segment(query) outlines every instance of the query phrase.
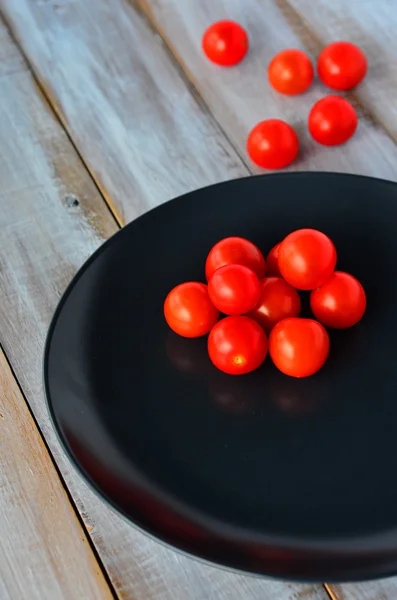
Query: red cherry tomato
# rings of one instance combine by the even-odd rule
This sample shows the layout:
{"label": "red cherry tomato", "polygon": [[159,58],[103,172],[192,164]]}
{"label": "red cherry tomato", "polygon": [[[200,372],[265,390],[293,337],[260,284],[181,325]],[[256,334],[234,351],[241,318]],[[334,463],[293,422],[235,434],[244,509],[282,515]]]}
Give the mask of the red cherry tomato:
{"label": "red cherry tomato", "polygon": [[318,57],[317,66],[318,74],[321,81],[326,85],[337,90],[348,90],[358,85],[366,75],[367,69],[367,60],[360,48],[350,42],[338,41],[331,44],[324,48]]}
{"label": "red cherry tomato", "polygon": [[279,169],[287,166],[296,158],[299,148],[299,143],[297,135],[292,127],[284,121],[277,119],[269,119],[259,123],[253,128],[248,137],[247,144],[247,151],[252,161],[261,167],[268,169]]}
{"label": "red cherry tomato", "polygon": [[266,335],[260,325],[253,320],[245,316],[231,316],[222,320],[212,329],[208,339],[208,350],[210,358],[214,365],[223,372],[233,375],[246,374],[256,369],[262,364],[266,357],[268,345]]}
{"label": "red cherry tomato", "polygon": [[340,329],[351,327],[360,321],[365,312],[366,306],[366,294],[361,284],[356,278],[349,274],[344,272],[336,271],[326,283],[318,289],[312,291],[310,299],[311,308],[315,317],[323,324],[328,327]]}
{"label": "red cherry tomato", "polygon": [[246,32],[238,23],[228,20],[224,20],[212,24],[205,32],[203,36],[202,43],[203,50],[208,59],[220,66],[233,66],[243,59],[248,50],[248,37]]}
{"label": "red cherry tomato", "polygon": [[184,337],[191,338],[203,336],[210,331],[219,318],[219,312],[213,305],[209,297],[207,285],[196,282],[187,282],[176,286],[168,295],[164,304],[164,313],[167,323],[174,332]]}
{"label": "red cherry tomato", "polygon": [[276,367],[285,374],[294,377],[300,378],[312,375],[318,371],[324,364],[329,353],[330,342],[328,334],[324,327],[316,321],[311,319],[289,318],[281,321],[274,326],[270,335],[269,342],[269,349],[270,355]]}
{"label": "red cherry tomato", "polygon": [[280,271],[285,280],[294,287],[301,290],[312,290],[324,284],[331,276],[335,268],[337,257],[335,246],[329,238],[321,232],[313,229],[302,229],[289,234],[280,245],[278,261]]}
{"label": "red cherry tomato", "polygon": [[235,264],[230,264],[217,269],[210,279],[208,285],[208,292],[211,300],[215,307],[225,314],[230,315],[240,315],[248,312],[255,307],[259,300],[261,293],[261,284],[259,279],[255,273],[246,266]]}
{"label": "red cherry tomato", "polygon": [[205,267],[206,277],[208,281],[217,269],[228,264],[240,264],[249,267],[260,279],[264,277],[266,273],[266,265],[265,260],[260,250],[251,242],[243,238],[237,237],[229,237],[221,240],[212,248],[207,258]]}
{"label": "red cherry tomato", "polygon": [[305,91],[312,83],[314,76],[314,71],[310,60],[306,54],[300,50],[294,49],[287,49],[278,53],[271,61],[268,68],[268,75],[269,81],[273,88],[277,91],[284,94],[291,95],[299,94]]}
{"label": "red cherry tomato", "polygon": [[331,95],[321,99],[315,103],[310,112],[308,120],[308,125],[309,131],[313,138],[319,143],[326,146],[332,146],[345,143],[354,133],[357,127],[358,121],[357,115],[352,105],[343,98]]}
{"label": "red cherry tomato", "polygon": [[257,305],[247,316],[251,317],[261,325],[268,334],[276,323],[288,317],[299,317],[301,310],[301,304],[300,297],[297,291],[284,280],[279,277],[270,277],[262,280],[262,289],[261,296]]}
{"label": "red cherry tomato", "polygon": [[278,260],[278,256],[280,245],[279,243],[271,249],[266,259],[267,270],[267,274],[270,278],[271,276],[275,277],[279,277],[281,274],[279,269]]}

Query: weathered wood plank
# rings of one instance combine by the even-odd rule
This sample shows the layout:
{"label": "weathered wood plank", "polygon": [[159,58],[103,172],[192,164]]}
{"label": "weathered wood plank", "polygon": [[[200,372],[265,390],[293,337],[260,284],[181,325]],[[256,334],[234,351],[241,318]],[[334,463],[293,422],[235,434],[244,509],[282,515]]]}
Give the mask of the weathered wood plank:
{"label": "weathered wood plank", "polygon": [[354,93],[365,107],[367,111],[371,112],[397,143],[397,108],[392,99],[397,96],[397,68],[396,64],[397,50],[397,39],[395,34],[397,27],[397,13],[395,0],[379,0],[375,2],[368,0],[319,0],[315,2],[308,0],[285,0],[305,21],[305,27],[315,33],[323,46],[332,41],[344,39],[357,44],[363,49],[367,56],[369,67],[367,76]]}
{"label": "weathered wood plank", "polygon": [[[2,128],[0,139],[0,229],[1,233],[0,258],[0,341],[3,345],[59,467],[119,596],[124,599],[168,600],[266,600],[276,598],[280,600],[326,600],[327,596],[322,586],[304,585],[298,586],[240,576],[210,567],[176,553],[151,540],[130,526],[97,498],[75,472],[61,450],[49,421],[43,398],[41,374],[41,358],[44,340],[51,316],[60,295],[78,267],[104,239],[115,231],[115,225],[90,178],[75,154],[67,137],[49,111],[4,30],[0,24],[0,120]],[[149,205],[151,190],[154,197],[164,199],[175,194],[180,185],[185,189],[210,181],[213,176],[225,177],[225,162],[214,163],[214,154],[202,154],[200,171],[182,170],[174,180],[169,176],[167,185],[175,187],[161,191],[162,182],[148,173],[142,181],[147,192],[139,198],[143,209]],[[208,135],[219,137],[215,129],[211,129],[204,112],[191,119],[201,149]],[[106,158],[109,146],[102,146],[95,138],[89,143],[98,144],[98,152]],[[119,171],[113,172],[110,163],[106,168],[116,186]],[[173,144],[180,148],[178,130],[171,130]],[[107,22],[102,21],[102,34],[96,30],[98,37],[105,39]],[[117,126],[110,138],[114,141],[123,134]],[[224,160],[232,165],[228,177],[233,174],[235,159],[230,156]],[[134,148],[137,139],[131,128],[129,145]],[[63,39],[55,30],[51,37],[55,44]],[[38,10],[39,3],[27,3],[26,9]],[[113,79],[130,77],[116,70]],[[159,159],[167,161],[167,145]],[[129,174],[132,188],[135,176],[131,170]],[[111,76],[105,61],[102,68]],[[128,118],[130,105],[123,108]],[[174,94],[176,99],[180,90],[179,83]],[[82,21],[80,34],[83,38],[84,25]],[[71,18],[80,19],[77,11]],[[91,27],[93,23],[99,24],[92,15]],[[21,3],[13,4],[21,10]]]}
{"label": "weathered wood plank", "polygon": [[86,535],[69,500],[48,452],[3,354],[0,349],[0,578],[0,599],[5,600],[68,600],[72,598],[90,600],[109,599],[113,597],[87,539]]}
{"label": "weathered wood plank", "polygon": [[171,197],[211,183],[248,174],[247,170],[230,145],[219,132],[180,75],[159,36],[155,36],[142,15],[124,0],[76,0],[36,2],[16,0],[11,3],[3,0],[0,4],[45,90],[121,223],[130,220],[139,214]]}
{"label": "weathered wood plank", "polygon": [[[284,97],[271,89],[267,80],[267,66],[274,54],[287,47],[297,47],[309,51],[313,58],[317,53],[315,39],[310,38],[309,48],[300,23],[292,23],[286,17],[286,11],[289,7],[284,0],[267,0],[263,2],[256,0],[202,0],[198,3],[191,0],[180,2],[176,0],[140,0],[140,4],[152,23],[159,31],[210,108],[215,117],[241,154],[248,160],[245,149],[247,134],[255,123],[266,118],[282,118],[296,127],[301,143],[300,158],[289,168],[293,170],[321,170],[359,173],[392,179],[397,178],[397,148],[386,132],[368,117],[362,118],[356,135],[343,147],[325,148],[317,144],[311,139],[306,126],[307,116],[312,104],[326,93],[317,81],[306,94],[294,97]],[[209,24],[222,18],[232,18],[242,24],[249,33],[251,45],[250,52],[242,63],[232,69],[223,69],[209,63],[201,52],[201,35]]]}

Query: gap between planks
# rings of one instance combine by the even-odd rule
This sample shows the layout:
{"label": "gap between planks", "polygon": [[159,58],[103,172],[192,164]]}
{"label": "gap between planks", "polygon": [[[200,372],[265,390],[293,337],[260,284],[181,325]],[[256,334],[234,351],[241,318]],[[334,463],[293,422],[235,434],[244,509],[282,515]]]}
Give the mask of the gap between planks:
{"label": "gap between planks", "polygon": [[20,394],[24,401],[28,412],[37,430],[39,436],[47,453],[62,486],[79,523],[81,524],[82,530],[86,532],[86,539],[97,562],[107,584],[114,600],[119,600],[119,598],[95,546],[92,540],[86,525],[83,520],[71,494],[52,454],[45,438],[39,426],[36,418],[31,408],[10,361],[5,350],[0,343],[0,353],[2,353]]}

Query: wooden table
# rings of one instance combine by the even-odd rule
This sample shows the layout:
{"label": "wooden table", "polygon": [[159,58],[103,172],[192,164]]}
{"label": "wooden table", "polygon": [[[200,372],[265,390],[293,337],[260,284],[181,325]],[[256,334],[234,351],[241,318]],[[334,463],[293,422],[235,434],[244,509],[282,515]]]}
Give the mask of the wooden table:
{"label": "wooden table", "polygon": [[[395,0],[127,0],[0,0],[0,343],[0,600],[96,600],[114,598],[137,600],[373,600],[397,599],[397,578],[373,583],[341,585],[296,585],[241,576],[213,568],[176,553],[147,538],[114,513],[90,491],[64,455],[52,429],[44,402],[41,374],[43,344],[52,313],[66,285],[89,255],[121,226],[155,205],[195,188],[257,172],[246,156],[245,142],[249,129],[263,118],[280,117],[295,125],[303,142],[299,159],[291,169],[341,171],[397,179],[397,111],[395,102],[397,87],[397,13]],[[314,58],[322,46],[335,39],[347,39],[359,44],[368,56],[370,68],[366,81],[349,97],[361,115],[358,133],[346,146],[329,149],[316,145],[307,134],[305,122],[310,106],[327,91],[317,82],[308,93],[296,98],[280,97],[268,87],[265,67],[274,53],[286,47],[301,47]],[[235,19],[248,29],[251,42],[250,55],[235,69],[220,69],[206,62],[200,50],[201,33],[210,23],[224,17]]]}

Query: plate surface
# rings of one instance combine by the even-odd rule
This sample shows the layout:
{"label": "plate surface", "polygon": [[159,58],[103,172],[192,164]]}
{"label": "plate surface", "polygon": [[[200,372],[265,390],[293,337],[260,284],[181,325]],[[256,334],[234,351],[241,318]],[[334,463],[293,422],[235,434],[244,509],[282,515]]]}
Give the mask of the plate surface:
{"label": "plate surface", "polygon": [[[358,176],[320,173],[290,173],[237,180],[198,190],[165,204],[140,217],[102,246],[78,273],[62,299],[51,326],[45,353],[45,382],[50,411],[59,436],[74,463],[102,497],[142,529],[177,548],[220,565],[249,572],[303,580],[347,580],[372,578],[397,572],[397,246],[397,184]],[[206,339],[184,340],[171,333],[163,318],[163,301],[170,288],[185,280],[204,280],[204,262],[209,249],[221,238],[232,235],[248,237],[266,253],[289,232],[302,227],[317,228],[329,235],[337,246],[339,268],[358,276],[367,291],[368,309],[363,321],[351,330],[331,333],[331,356],[322,371],[310,378],[298,381],[280,374],[268,359],[259,371],[243,377],[224,376],[211,365],[206,353]]]}

